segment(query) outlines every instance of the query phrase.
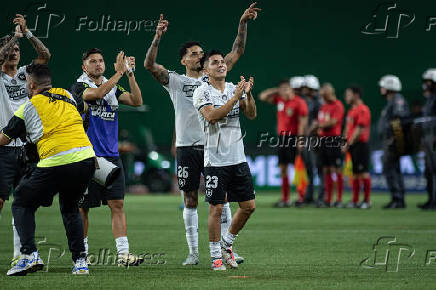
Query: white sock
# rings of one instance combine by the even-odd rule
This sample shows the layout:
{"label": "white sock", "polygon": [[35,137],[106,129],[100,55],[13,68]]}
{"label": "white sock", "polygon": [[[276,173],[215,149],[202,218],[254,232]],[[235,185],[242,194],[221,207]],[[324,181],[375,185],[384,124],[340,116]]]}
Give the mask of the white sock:
{"label": "white sock", "polygon": [[88,254],[88,237],[85,237],[84,240],[85,252],[87,256]]}
{"label": "white sock", "polygon": [[129,246],[128,239],[125,235],[124,237],[120,237],[115,239],[117,251],[118,255],[124,254],[128,254],[129,252]]}
{"label": "white sock", "polygon": [[186,238],[189,249],[190,254],[193,254],[198,255],[198,216],[197,209],[195,208],[187,208],[185,207],[183,211],[183,216],[186,232]]}
{"label": "white sock", "polygon": [[234,241],[236,237],[236,235],[234,235],[229,232],[227,232],[224,236],[223,234],[222,240],[224,243],[226,247],[232,247]]}
{"label": "white sock", "polygon": [[224,236],[228,231],[230,227],[232,221],[232,217],[230,205],[228,202],[223,205],[223,207],[221,217],[221,235]]}
{"label": "white sock", "polygon": [[183,204],[184,202],[184,191],[181,190],[180,192],[182,199]]}
{"label": "white sock", "polygon": [[20,256],[21,254],[20,250],[21,248],[21,244],[19,236],[14,223],[14,219],[12,218],[13,236],[14,253],[13,255],[14,259]]}
{"label": "white sock", "polygon": [[210,242],[210,254],[212,259],[217,259],[222,258],[221,247],[220,242]]}

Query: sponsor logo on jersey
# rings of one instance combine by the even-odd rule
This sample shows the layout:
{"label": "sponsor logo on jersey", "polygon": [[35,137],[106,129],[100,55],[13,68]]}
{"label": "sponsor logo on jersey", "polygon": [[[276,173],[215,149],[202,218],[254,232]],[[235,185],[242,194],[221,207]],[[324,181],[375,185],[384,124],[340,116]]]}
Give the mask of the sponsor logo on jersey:
{"label": "sponsor logo on jersey", "polygon": [[19,100],[23,98],[27,97],[27,90],[26,88],[19,85],[13,86],[11,86],[5,85],[5,87],[11,100]]}
{"label": "sponsor logo on jersey", "polygon": [[[101,119],[107,121],[115,121],[116,115],[116,110],[118,107],[119,106],[114,106],[110,106],[112,111],[108,111],[108,107],[101,105],[97,105],[99,104],[95,105],[90,105],[91,112],[91,116],[100,118]],[[114,107],[115,107],[115,111],[114,108]]]}
{"label": "sponsor logo on jersey", "polygon": [[194,84],[184,84],[182,90],[186,95],[186,97],[192,97],[195,90],[197,88],[201,85],[201,82],[197,82]]}

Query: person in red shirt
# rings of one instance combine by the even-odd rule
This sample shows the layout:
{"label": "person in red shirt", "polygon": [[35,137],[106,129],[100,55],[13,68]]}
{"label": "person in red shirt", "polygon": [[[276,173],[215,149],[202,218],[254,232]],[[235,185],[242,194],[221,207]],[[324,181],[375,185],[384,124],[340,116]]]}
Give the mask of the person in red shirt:
{"label": "person in red shirt", "polygon": [[336,98],[335,90],[331,84],[327,83],[321,87],[320,92],[321,97],[324,99],[325,103],[322,105],[318,114],[318,121],[313,124],[318,130],[320,148],[319,152],[323,169],[326,196],[325,197],[325,204],[320,206],[330,207],[332,202],[333,180],[332,174],[335,172],[337,189],[337,198],[334,207],[342,207],[343,180],[342,169],[342,154],[341,149],[342,141],[341,132],[344,114],[344,107],[340,101]]}
{"label": "person in red shirt", "polygon": [[[302,147],[298,146],[297,136],[303,136],[307,125],[308,111],[307,106],[303,99],[299,96],[294,94],[294,92],[290,85],[289,78],[280,82],[277,88],[266,89],[260,94],[259,99],[277,106],[277,127],[279,139],[278,150],[278,161],[280,169],[282,181],[282,196],[280,201],[275,204],[276,207],[290,207],[290,186],[287,171],[289,164],[294,162],[296,154],[300,152]],[[302,206],[304,199],[304,192],[300,192],[298,201],[294,202],[296,206]]]}
{"label": "person in red shirt", "polygon": [[[369,142],[371,118],[371,114],[369,109],[363,102],[361,96],[361,89],[355,85],[346,89],[345,98],[346,96],[346,101],[351,107],[347,114],[346,125],[344,135],[347,141],[343,148],[342,147],[343,152],[350,151],[353,167],[353,180],[352,184],[353,200],[347,204],[347,208],[355,208],[357,207],[366,209],[370,207],[370,195],[371,181],[369,171],[369,163],[370,157]],[[363,184],[364,192],[364,199],[362,203],[358,204],[359,198],[360,185]]]}

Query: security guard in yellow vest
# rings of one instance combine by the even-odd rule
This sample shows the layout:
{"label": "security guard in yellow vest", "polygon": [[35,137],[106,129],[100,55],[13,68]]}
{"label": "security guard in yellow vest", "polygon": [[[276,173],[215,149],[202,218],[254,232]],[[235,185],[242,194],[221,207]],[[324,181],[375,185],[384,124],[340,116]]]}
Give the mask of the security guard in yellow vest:
{"label": "security guard in yellow vest", "polygon": [[48,66],[36,64],[27,67],[27,88],[31,98],[16,111],[14,116],[0,134],[0,145],[8,144],[11,140],[19,137],[29,142],[36,144],[40,160],[36,168],[32,173],[21,180],[15,192],[12,208],[16,228],[21,240],[21,257],[17,264],[8,271],[7,275],[25,275],[29,272],[42,269],[43,265],[34,241],[35,225],[35,212],[39,206],[51,206],[54,194],[59,193],[59,202],[63,220],[74,265],[73,274],[88,274],[88,267],[85,259],[83,237],[83,225],[78,209],[78,203],[95,171],[94,150],[84,130],[82,120],[76,108],[76,103],[68,91],[58,88],[51,88],[51,76]]}

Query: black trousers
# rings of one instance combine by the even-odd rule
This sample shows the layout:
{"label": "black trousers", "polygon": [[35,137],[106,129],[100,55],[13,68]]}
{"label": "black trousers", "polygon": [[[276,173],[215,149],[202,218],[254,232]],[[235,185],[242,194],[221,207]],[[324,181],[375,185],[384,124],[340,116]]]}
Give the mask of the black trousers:
{"label": "black trousers", "polygon": [[83,239],[83,223],[78,208],[78,203],[86,189],[95,171],[95,163],[93,157],[79,162],[60,166],[44,168],[40,167],[35,168],[32,173],[24,177],[20,182],[14,194],[14,201],[12,204],[12,211],[16,228],[22,245],[20,253],[29,254],[37,250],[34,239],[35,231],[35,212],[39,206],[51,206],[54,196],[59,192],[59,203],[67,238],[73,261],[85,256],[85,251]]}
{"label": "black trousers", "polygon": [[404,202],[405,189],[403,176],[400,169],[400,156],[393,150],[389,149],[385,149],[384,154],[382,159],[383,161],[383,172],[385,176],[387,184],[391,194],[392,201],[397,201]]}

